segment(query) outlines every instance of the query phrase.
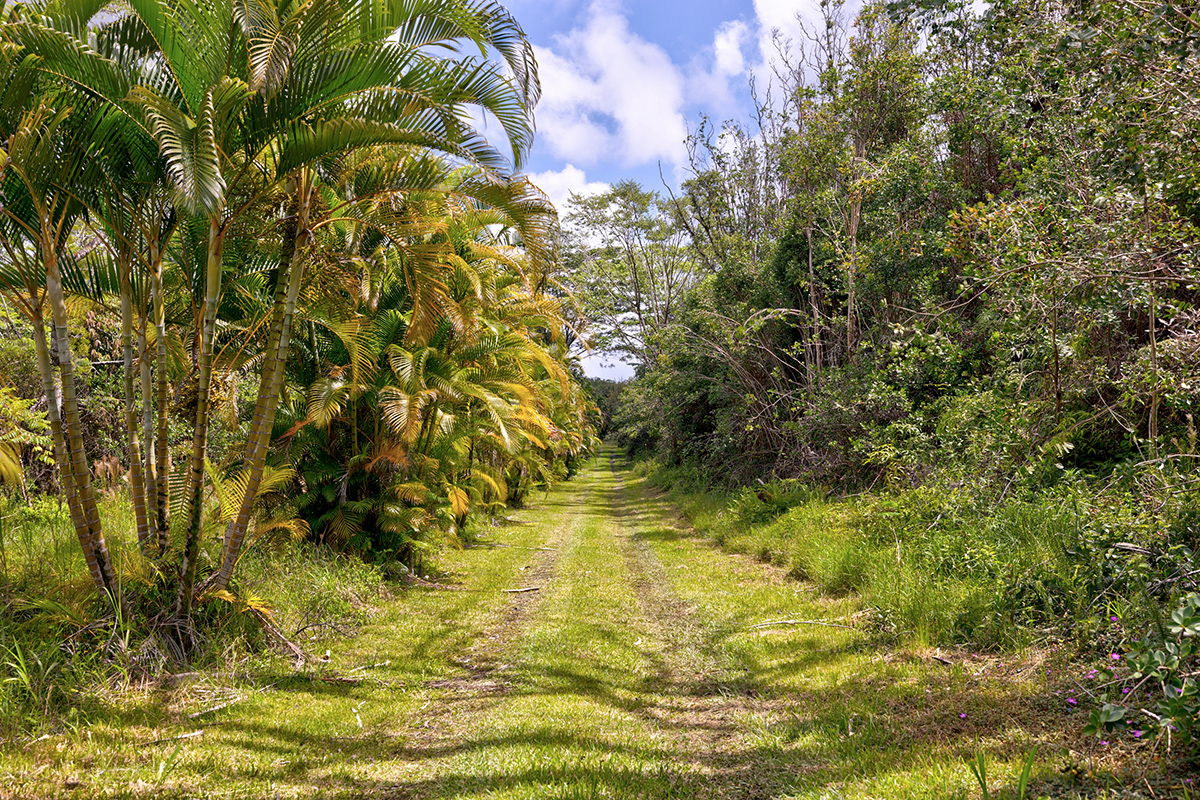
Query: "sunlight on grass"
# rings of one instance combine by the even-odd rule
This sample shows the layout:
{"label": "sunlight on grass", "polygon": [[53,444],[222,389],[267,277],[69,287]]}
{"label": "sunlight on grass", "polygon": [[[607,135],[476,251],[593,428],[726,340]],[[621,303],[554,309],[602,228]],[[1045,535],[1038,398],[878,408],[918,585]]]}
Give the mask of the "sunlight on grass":
{"label": "sunlight on grass", "polygon": [[[941,662],[922,650],[895,650],[864,619],[864,599],[848,583],[796,581],[783,568],[723,552],[690,527],[607,452],[584,473],[502,524],[482,529],[477,546],[442,554],[431,574],[438,588],[384,586],[375,568],[297,551],[248,556],[245,587],[281,601],[280,624],[298,635],[315,659],[299,669],[287,659],[230,652],[228,662],[182,683],[113,692],[77,726],[0,752],[0,797],[52,795],[69,787],[75,797],[184,797],[645,798],[975,798],[980,792],[965,763],[984,753],[994,797],[1015,784],[1025,752],[1038,743],[1035,777],[1055,773],[1062,748],[1062,729],[1040,727],[1057,714],[1047,686],[1054,662],[1015,668],[989,655],[957,653]],[[845,575],[837,555],[820,555],[811,543],[793,545],[797,557],[811,558],[814,574]],[[849,538],[854,532],[836,522],[822,529],[815,505],[794,515],[817,536]],[[281,595],[300,576],[310,590]]]}

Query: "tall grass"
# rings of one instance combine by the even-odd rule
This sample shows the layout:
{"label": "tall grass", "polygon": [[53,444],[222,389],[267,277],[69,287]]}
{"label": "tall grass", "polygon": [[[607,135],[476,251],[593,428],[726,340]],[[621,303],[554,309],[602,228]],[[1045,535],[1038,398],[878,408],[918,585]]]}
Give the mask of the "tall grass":
{"label": "tall grass", "polygon": [[692,480],[677,482],[675,470],[657,469],[648,479],[669,492],[696,528],[730,550],[776,564],[830,597],[855,596],[878,629],[921,644],[966,644],[986,648],[1016,648],[1037,640],[1073,636],[1082,643],[1093,627],[1086,622],[1113,607],[1144,608],[1147,569],[1169,574],[1173,562],[1159,558],[1152,564],[1132,551],[1112,549],[1118,539],[1149,541],[1155,537],[1131,503],[1072,485],[992,507],[967,491],[928,487],[842,499],[824,497],[823,491],[786,480],[744,489],[733,495],[696,491]]}
{"label": "tall grass", "polygon": [[[129,611],[128,619],[115,614],[96,594],[66,509],[53,498],[0,496],[0,605],[0,737],[57,726],[95,703],[110,687],[165,670],[229,667],[265,653],[269,642],[251,608],[266,612],[277,629],[310,650],[327,637],[350,634],[365,619],[383,584],[381,568],[298,541],[274,540],[246,552],[235,576],[235,600],[210,599],[198,609],[201,647],[184,666],[157,632],[155,621],[170,604],[169,578],[138,551],[133,511],[126,497],[119,493],[100,500],[105,533]],[[210,562],[221,542],[216,526],[204,542]]]}

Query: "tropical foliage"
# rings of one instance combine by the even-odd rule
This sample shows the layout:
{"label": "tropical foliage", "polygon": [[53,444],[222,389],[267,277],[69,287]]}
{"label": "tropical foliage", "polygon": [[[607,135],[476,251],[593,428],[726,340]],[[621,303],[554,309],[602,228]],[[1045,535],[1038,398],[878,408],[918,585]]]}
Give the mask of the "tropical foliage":
{"label": "tropical foliage", "polygon": [[[161,610],[186,648],[192,639],[191,605],[206,592],[224,597],[247,544],[274,530],[325,538],[383,557],[461,528],[471,514],[520,497],[532,484],[560,476],[589,443],[584,403],[565,362],[563,311],[552,292],[556,218],[547,201],[518,174],[530,142],[539,86],[531,47],[515,18],[491,0],[356,2],[269,0],[48,1],[5,4],[0,56],[2,171],[0,175],[0,290],[21,316],[35,347],[58,482],[95,585],[118,607],[124,602],[100,510],[80,393],[89,380],[78,342],[80,313],[107,313],[120,320],[115,352],[125,404],[118,430],[140,549],[175,593],[172,608]],[[506,141],[494,143],[470,124],[468,111],[497,121]],[[40,432],[5,437],[0,468]],[[221,552],[206,552],[216,533]]]}
{"label": "tropical foliage", "polygon": [[[580,269],[569,275],[580,297],[655,349],[636,351],[637,376],[620,394],[609,425],[628,450],[658,463],[657,480],[686,493],[725,492],[724,512],[701,525],[727,546],[779,564],[831,594],[860,596],[877,629],[929,642],[987,647],[1070,642],[1075,653],[1136,665],[1096,692],[1112,706],[1091,726],[1102,735],[1124,724],[1126,710],[1142,726],[1178,742],[1194,722],[1192,623],[1200,564],[1197,516],[1197,339],[1200,206],[1196,201],[1198,23],[1192,10],[1144,3],[918,2],[868,3],[853,20],[837,0],[820,3],[821,21],[802,41],[782,44],[755,128],[704,121],[690,141],[692,175],[675,197],[652,198],[635,186],[622,186],[622,197],[644,197],[653,214],[632,215],[614,194],[573,200]],[[609,305],[591,289],[621,251],[641,270],[643,304]],[[674,243],[684,286],[651,269],[665,241]],[[645,299],[671,292],[671,314],[644,314]],[[614,224],[633,246],[615,249]],[[1162,692],[1171,701],[1157,706],[1145,692]]]}

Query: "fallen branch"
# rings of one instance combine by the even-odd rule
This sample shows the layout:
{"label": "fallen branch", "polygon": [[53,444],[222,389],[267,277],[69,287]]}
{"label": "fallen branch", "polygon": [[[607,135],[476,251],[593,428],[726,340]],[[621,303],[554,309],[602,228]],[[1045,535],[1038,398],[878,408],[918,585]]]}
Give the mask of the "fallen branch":
{"label": "fallen branch", "polygon": [[294,657],[299,664],[303,664],[308,658],[307,654],[297,645],[290,640],[280,631],[266,614],[257,608],[250,607],[250,612],[256,617],[267,633],[269,639],[274,640],[277,646]]}
{"label": "fallen branch", "polygon": [[786,619],[784,620],[778,620],[751,625],[749,629],[759,629],[776,626],[785,625],[809,625],[829,627],[851,630],[859,630],[852,626],[818,620],[804,620]]}
{"label": "fallen branch", "polygon": [[242,701],[245,698],[239,697],[216,706],[187,715],[189,719],[195,719],[215,712],[226,708]]}
{"label": "fallen branch", "polygon": [[159,739],[146,743],[141,746],[152,746],[170,742],[189,739],[201,736],[204,732],[204,728],[199,730],[176,736]]}
{"label": "fallen branch", "polygon": [[530,587],[514,589],[509,589],[501,590],[505,593],[523,593],[539,591],[541,587],[539,586],[533,586],[535,587]]}

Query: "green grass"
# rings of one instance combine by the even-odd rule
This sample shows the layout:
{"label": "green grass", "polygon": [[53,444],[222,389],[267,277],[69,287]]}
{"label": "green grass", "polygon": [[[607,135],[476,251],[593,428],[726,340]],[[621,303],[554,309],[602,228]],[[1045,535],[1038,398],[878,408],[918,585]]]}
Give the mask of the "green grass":
{"label": "green grass", "polygon": [[[1008,652],[1049,640],[1071,640],[1080,652],[1106,653],[1122,645],[1119,638],[1105,633],[1109,616],[1118,615],[1128,625],[1148,631],[1163,608],[1146,602],[1144,587],[1159,580],[1168,586],[1181,571],[1191,569],[1186,551],[1170,548],[1179,541],[1147,522],[1129,497],[1105,495],[1086,486],[1069,485],[992,507],[963,490],[926,487],[847,498],[828,498],[820,491],[785,480],[748,488],[729,496],[697,489],[691,472],[642,466],[639,472],[683,510],[695,528],[726,549],[777,566],[829,596],[859,595],[880,629],[894,632],[899,640],[930,646],[950,645]],[[1132,541],[1162,555],[1153,563],[1112,548],[1117,541]]]}
{"label": "green grass", "polygon": [[[1124,760],[1149,749],[1129,742],[1105,749],[1078,734],[1084,712],[1065,709],[1059,691],[1065,665],[1051,652],[1035,651],[1014,659],[960,651],[942,651],[887,646],[863,621],[864,597],[855,586],[869,587],[877,561],[848,570],[843,557],[796,544],[795,558],[809,558],[815,582],[790,578],[786,568],[721,551],[607,452],[577,479],[536,498],[506,524],[480,530],[479,545],[439,556],[436,589],[387,586],[372,568],[299,550],[254,556],[244,565],[243,586],[276,603],[281,627],[289,633],[315,620],[340,621],[342,632],[317,623],[299,636],[317,659],[301,667],[245,647],[179,685],[94,687],[84,718],[61,719],[45,733],[10,735],[0,748],[0,797],[133,797],[694,798],[975,798],[980,792],[966,762],[986,756],[991,797],[1010,797],[1030,748],[1038,748],[1033,770],[1038,793],[1109,798],[1126,778]],[[813,533],[854,541],[854,518],[821,527],[817,506],[793,512]],[[720,502],[699,499],[688,511],[724,525]],[[1156,779],[1156,797],[1170,796],[1183,772]]]}

